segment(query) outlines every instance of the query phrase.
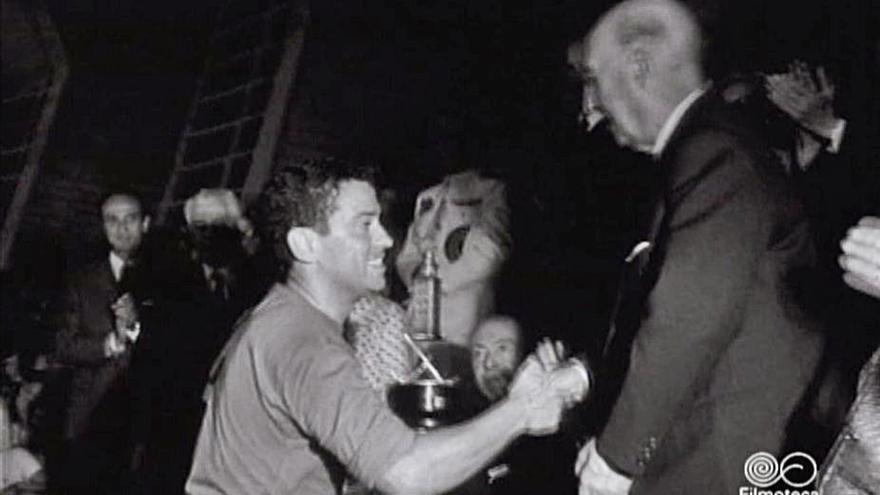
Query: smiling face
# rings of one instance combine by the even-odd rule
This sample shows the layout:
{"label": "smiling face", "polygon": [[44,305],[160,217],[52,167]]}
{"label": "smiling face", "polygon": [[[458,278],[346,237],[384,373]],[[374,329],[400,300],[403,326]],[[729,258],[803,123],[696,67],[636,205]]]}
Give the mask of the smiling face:
{"label": "smiling face", "polygon": [[136,249],[140,246],[143,236],[147,229],[149,218],[144,216],[139,202],[133,197],[126,195],[114,195],[107,199],[102,206],[102,216],[104,231],[113,252],[124,259],[128,259]]}
{"label": "smiling face", "polygon": [[339,183],[334,208],[327,220],[327,231],[317,236],[318,241],[315,263],[321,271],[338,290],[354,298],[359,297],[370,291],[382,290],[386,285],[385,274],[384,253],[394,243],[379,221],[381,210],[374,187],[367,182],[356,180],[347,180]]}
{"label": "smiling face", "polygon": [[522,359],[522,346],[520,330],[516,322],[508,318],[491,318],[482,323],[473,334],[471,348],[472,366],[476,383],[483,395],[492,401],[496,401],[503,397],[507,392],[508,387]]}

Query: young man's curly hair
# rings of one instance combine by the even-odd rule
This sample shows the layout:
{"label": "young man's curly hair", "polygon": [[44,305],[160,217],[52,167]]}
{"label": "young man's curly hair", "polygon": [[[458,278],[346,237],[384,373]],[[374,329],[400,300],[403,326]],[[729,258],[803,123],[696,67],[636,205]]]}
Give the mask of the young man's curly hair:
{"label": "young man's curly hair", "polygon": [[294,227],[310,227],[321,233],[326,233],[328,228],[327,222],[335,207],[340,183],[349,180],[359,180],[375,185],[377,178],[377,169],[371,164],[356,160],[334,157],[323,157],[308,159],[289,159],[282,162],[265,187],[255,206],[254,214],[256,226],[262,240],[270,250],[278,269],[278,276],[286,278],[294,258],[287,245],[287,232]]}

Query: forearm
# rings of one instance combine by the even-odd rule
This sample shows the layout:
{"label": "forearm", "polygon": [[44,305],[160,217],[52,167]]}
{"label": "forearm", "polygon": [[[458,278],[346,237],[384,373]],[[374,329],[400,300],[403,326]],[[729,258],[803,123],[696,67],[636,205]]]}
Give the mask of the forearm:
{"label": "forearm", "polygon": [[389,493],[424,494],[439,493],[453,488],[467,479],[492,460],[514,439],[525,432],[524,411],[526,406],[509,397],[475,419],[463,424],[426,433],[418,437],[413,448],[390,468],[383,477],[383,490]]}

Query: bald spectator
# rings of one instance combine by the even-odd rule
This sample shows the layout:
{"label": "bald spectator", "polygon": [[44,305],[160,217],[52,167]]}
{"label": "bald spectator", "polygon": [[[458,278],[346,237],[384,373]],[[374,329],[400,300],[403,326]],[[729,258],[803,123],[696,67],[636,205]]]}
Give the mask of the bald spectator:
{"label": "bald spectator", "polygon": [[[540,493],[552,493],[557,495],[572,494],[577,492],[577,480],[571,468],[571,462],[577,451],[574,439],[565,434],[558,433],[547,437],[533,438],[526,437],[518,439],[484,469],[455,491],[453,495],[530,495]],[[475,390],[481,397],[468,406],[480,411],[489,407],[505,397],[520,365],[531,348],[529,339],[516,319],[503,315],[491,315],[483,320],[476,328],[471,336],[470,351]],[[536,354],[551,352],[555,355],[554,344],[546,341],[539,344]],[[580,372],[575,367],[566,367],[571,379],[577,379]]]}
{"label": "bald spectator", "polygon": [[476,329],[471,339],[471,353],[473,374],[477,387],[485,398],[492,402],[497,401],[507,393],[507,388],[524,356],[525,343],[521,328],[514,318],[503,316],[492,316],[483,321]]}

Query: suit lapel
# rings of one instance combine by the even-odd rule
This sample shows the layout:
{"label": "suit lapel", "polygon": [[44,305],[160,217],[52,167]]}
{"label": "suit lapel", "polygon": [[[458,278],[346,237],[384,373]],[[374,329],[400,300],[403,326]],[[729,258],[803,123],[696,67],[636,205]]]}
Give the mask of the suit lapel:
{"label": "suit lapel", "polygon": [[634,246],[625,260],[618,289],[617,297],[610,321],[610,329],[603,346],[603,355],[608,354],[614,340],[619,338],[618,331],[621,310],[632,310],[632,305],[627,304],[626,299],[633,297],[634,293],[638,292],[644,281],[650,262],[654,259],[657,248],[658,238],[666,212],[665,202],[661,194],[656,200],[651,219],[644,230],[644,234]]}
{"label": "suit lapel", "polygon": [[96,281],[99,287],[108,294],[107,298],[112,302],[118,297],[118,284],[115,279],[109,259],[105,259],[100,265],[100,267],[96,272]]}

